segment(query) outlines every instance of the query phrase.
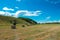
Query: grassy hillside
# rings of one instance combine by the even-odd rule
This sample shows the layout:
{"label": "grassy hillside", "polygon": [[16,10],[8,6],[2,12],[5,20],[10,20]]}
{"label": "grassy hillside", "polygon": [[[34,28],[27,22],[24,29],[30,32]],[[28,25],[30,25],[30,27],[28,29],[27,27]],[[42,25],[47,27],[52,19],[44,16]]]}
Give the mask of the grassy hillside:
{"label": "grassy hillside", "polygon": [[30,23],[31,24],[36,24],[38,23],[33,20],[28,18],[19,17],[19,19],[25,20],[25,21]]}
{"label": "grassy hillside", "polygon": [[17,18],[6,16],[0,16],[0,25],[9,24],[7,25],[11,24],[11,21],[15,19],[17,22],[17,24],[22,24],[31,25],[36,24],[36,22],[30,19],[24,18],[23,17]]}

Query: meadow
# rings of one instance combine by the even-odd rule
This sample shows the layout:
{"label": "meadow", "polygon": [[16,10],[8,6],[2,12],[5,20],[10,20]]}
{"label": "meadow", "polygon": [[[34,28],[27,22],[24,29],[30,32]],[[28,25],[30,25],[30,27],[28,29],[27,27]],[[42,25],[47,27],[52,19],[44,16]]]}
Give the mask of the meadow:
{"label": "meadow", "polygon": [[39,24],[28,26],[22,27],[22,24],[17,24],[16,27],[18,28],[14,29],[11,29],[11,24],[7,25],[0,25],[0,40],[60,40],[60,24]]}

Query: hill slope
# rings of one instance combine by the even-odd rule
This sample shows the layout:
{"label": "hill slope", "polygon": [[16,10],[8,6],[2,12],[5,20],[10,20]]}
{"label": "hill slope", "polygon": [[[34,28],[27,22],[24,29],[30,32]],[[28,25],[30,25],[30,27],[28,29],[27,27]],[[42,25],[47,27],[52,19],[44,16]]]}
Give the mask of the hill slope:
{"label": "hill slope", "polygon": [[17,22],[17,24],[24,24],[29,25],[36,24],[38,23],[30,19],[24,18],[23,17],[17,18],[6,16],[0,16],[0,25],[5,24],[11,24],[12,19],[13,20],[16,20]]}

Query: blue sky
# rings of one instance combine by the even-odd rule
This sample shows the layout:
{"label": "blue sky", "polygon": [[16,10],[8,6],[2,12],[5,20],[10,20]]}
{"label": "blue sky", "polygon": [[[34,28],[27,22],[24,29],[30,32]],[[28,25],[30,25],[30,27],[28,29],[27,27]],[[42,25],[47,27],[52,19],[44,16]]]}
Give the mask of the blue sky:
{"label": "blue sky", "polygon": [[0,0],[0,15],[10,16],[17,17],[23,17],[30,18],[38,22],[38,23],[43,22],[60,22],[60,0]]}

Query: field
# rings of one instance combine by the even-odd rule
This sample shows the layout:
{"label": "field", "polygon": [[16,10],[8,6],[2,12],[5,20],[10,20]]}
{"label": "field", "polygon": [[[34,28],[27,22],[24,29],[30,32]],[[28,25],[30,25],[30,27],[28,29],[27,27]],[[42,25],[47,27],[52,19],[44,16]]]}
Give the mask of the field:
{"label": "field", "polygon": [[39,24],[30,26],[22,27],[20,23],[20,25],[18,24],[17,23],[17,28],[15,29],[11,29],[11,25],[0,25],[0,40],[60,40],[60,24]]}

